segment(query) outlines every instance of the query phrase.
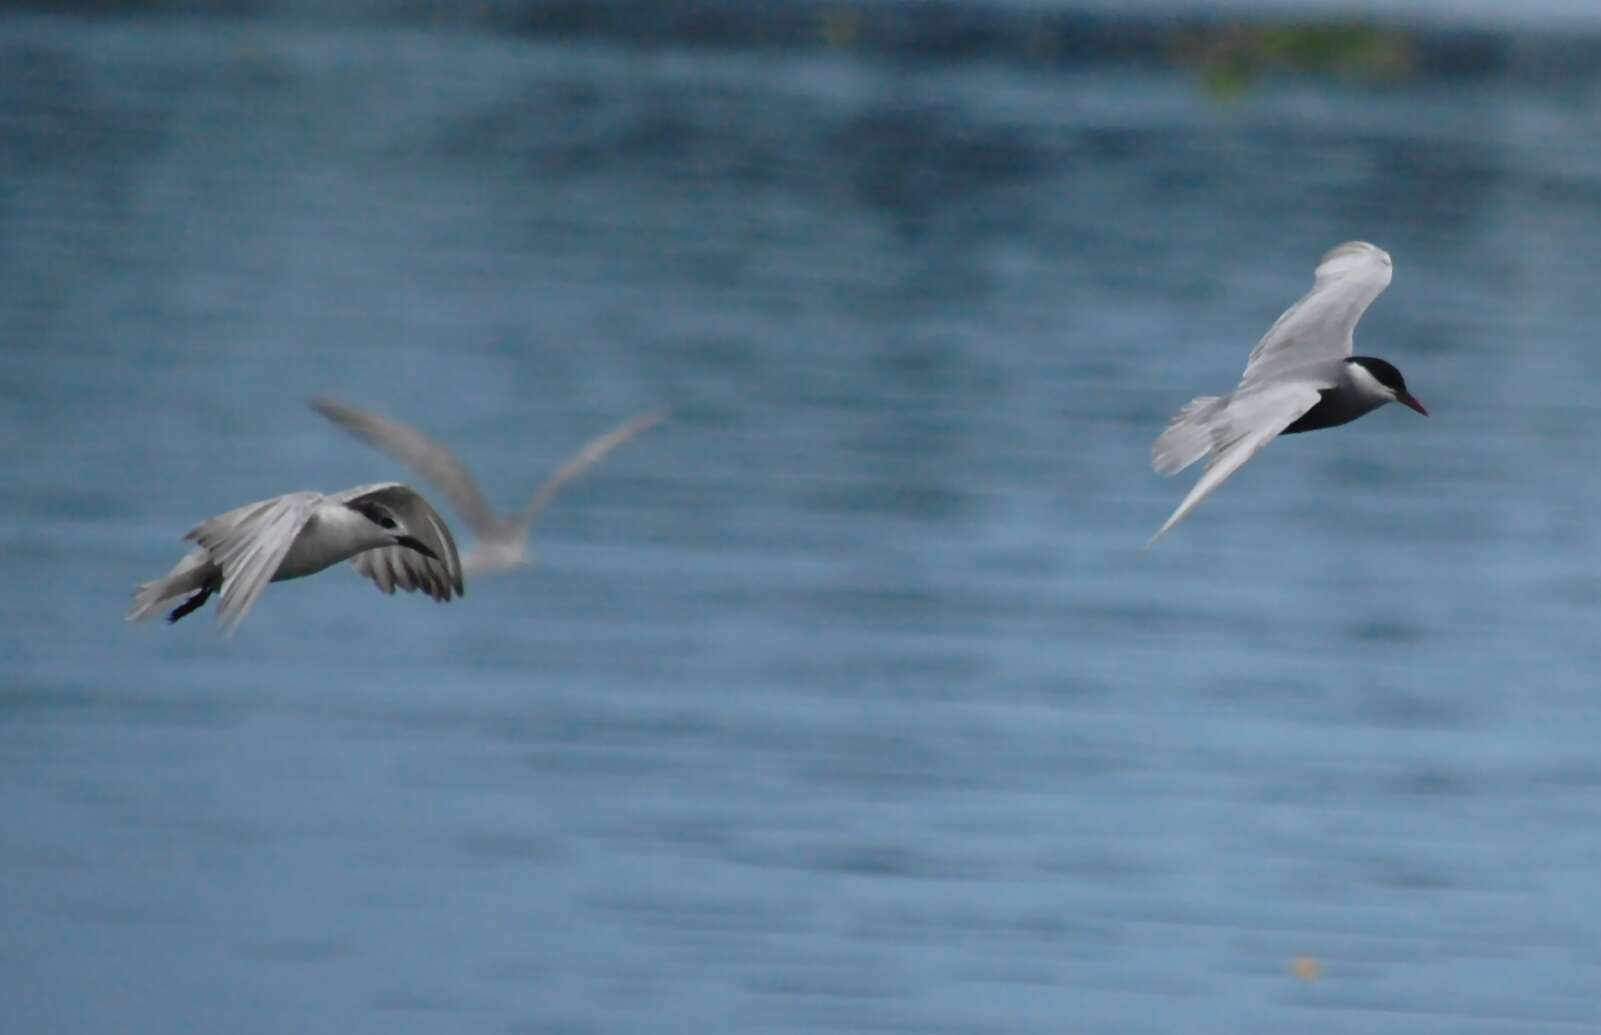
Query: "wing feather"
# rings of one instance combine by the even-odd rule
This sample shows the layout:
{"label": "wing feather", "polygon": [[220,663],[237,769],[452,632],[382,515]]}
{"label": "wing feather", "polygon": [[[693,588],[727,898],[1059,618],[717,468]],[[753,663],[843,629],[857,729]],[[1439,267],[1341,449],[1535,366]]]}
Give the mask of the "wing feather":
{"label": "wing feather", "polygon": [[1254,455],[1292,423],[1316,404],[1320,396],[1320,387],[1314,382],[1290,382],[1254,391],[1237,393],[1227,399],[1225,405],[1214,409],[1206,426],[1211,439],[1212,457],[1205,472],[1174,512],[1146,545],[1153,545]]}
{"label": "wing feather", "polygon": [[395,567],[390,556],[404,549],[403,547],[388,547],[361,552],[351,559],[351,563],[358,572],[372,580],[380,591],[392,595],[396,587],[396,581],[393,574]]}
{"label": "wing feather", "polygon": [[1264,384],[1304,366],[1348,357],[1352,354],[1354,327],[1370,305],[1392,280],[1392,260],[1385,251],[1365,242],[1353,241],[1334,247],[1319,260],[1313,288],[1280,316],[1251,352],[1241,383],[1241,388]]}
{"label": "wing feather", "polygon": [[350,490],[335,497],[346,503],[369,497],[387,505],[404,524],[407,531],[431,550],[438,560],[403,546],[382,547],[357,554],[351,561],[357,571],[369,578],[385,593],[393,593],[397,587],[411,593],[420,589],[436,600],[446,601],[464,593],[463,571],[455,540],[447,525],[425,498],[409,487],[399,483],[384,483]]}
{"label": "wing feather", "polygon": [[634,437],[664,421],[671,411],[661,409],[637,415],[589,441],[540,486],[529,503],[518,516],[515,525],[518,536],[526,535],[534,520],[565,486],[604,459],[608,454]]}
{"label": "wing feather", "polygon": [[474,479],[463,463],[447,448],[414,428],[326,397],[311,400],[312,408],[354,436],[403,463],[436,487],[458,512],[476,534],[483,535],[496,527],[498,520]]}
{"label": "wing feather", "polygon": [[230,636],[276,573],[294,541],[322,497],[315,492],[299,492],[249,504],[203,522],[184,536],[205,549],[212,561],[223,571],[223,581],[218,612],[220,625],[225,636]]}
{"label": "wing feather", "polygon": [[1152,468],[1159,473],[1169,475],[1185,469],[1206,454],[1212,447],[1211,423],[1215,416],[1228,402],[1228,397],[1202,396],[1192,400],[1171,419],[1168,427],[1152,446]]}

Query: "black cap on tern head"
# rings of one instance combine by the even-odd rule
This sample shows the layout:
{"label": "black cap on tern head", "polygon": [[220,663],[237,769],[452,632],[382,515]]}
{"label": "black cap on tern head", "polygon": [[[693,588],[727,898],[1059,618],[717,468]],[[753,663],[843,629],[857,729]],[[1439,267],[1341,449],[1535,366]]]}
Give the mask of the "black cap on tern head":
{"label": "black cap on tern head", "polygon": [[398,522],[388,509],[370,500],[364,499],[359,499],[345,504],[347,508],[359,513],[370,521],[386,530],[393,530],[398,527]]}
{"label": "black cap on tern head", "polygon": [[1408,391],[1403,375],[1394,365],[1381,358],[1362,356],[1351,356],[1346,362],[1359,365],[1372,375],[1379,383],[1393,392],[1397,400],[1427,417],[1427,411],[1419,401]]}

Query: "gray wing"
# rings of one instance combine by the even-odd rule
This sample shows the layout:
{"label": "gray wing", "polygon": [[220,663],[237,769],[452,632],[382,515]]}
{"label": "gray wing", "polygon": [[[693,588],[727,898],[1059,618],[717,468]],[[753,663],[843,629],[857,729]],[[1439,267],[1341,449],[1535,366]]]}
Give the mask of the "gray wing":
{"label": "gray wing", "polygon": [[1367,242],[1352,241],[1333,248],[1322,257],[1316,269],[1314,288],[1277,319],[1251,353],[1241,383],[1241,388],[1265,383],[1307,365],[1342,359],[1352,355],[1354,327],[1362,315],[1392,279],[1392,260],[1386,252]]}
{"label": "gray wing", "polygon": [[249,504],[203,522],[184,536],[205,549],[211,560],[223,571],[223,581],[219,605],[219,622],[224,635],[230,635],[274,576],[294,541],[322,498],[316,492],[299,492]]}
{"label": "gray wing", "polygon": [[606,432],[592,439],[541,485],[530,502],[517,517],[516,527],[523,535],[541,512],[567,484],[604,459],[609,453],[639,434],[661,423],[671,412],[666,409],[661,409],[634,416]]}
{"label": "gray wing", "polygon": [[[1205,472],[1175,511],[1146,545],[1153,545],[1246,462],[1287,427],[1316,404],[1320,397],[1320,386],[1312,382],[1288,382],[1234,395],[1225,400],[1205,399],[1195,403],[1207,403],[1196,414],[1209,438],[1212,457]],[[1192,403],[1174,422],[1179,421],[1196,406]]]}
{"label": "gray wing", "polygon": [[403,523],[407,531],[436,554],[437,560],[409,548],[400,546],[383,547],[358,553],[351,562],[357,571],[369,578],[385,593],[392,593],[398,588],[411,592],[420,589],[436,600],[447,601],[464,593],[463,571],[456,543],[448,527],[434,508],[416,491],[400,483],[382,483],[348,490],[333,497],[343,504],[370,497],[388,506]]}
{"label": "gray wing", "polygon": [[499,523],[472,476],[456,456],[445,447],[411,427],[325,397],[311,400],[312,408],[351,434],[396,459],[438,488],[476,534],[485,535]]}

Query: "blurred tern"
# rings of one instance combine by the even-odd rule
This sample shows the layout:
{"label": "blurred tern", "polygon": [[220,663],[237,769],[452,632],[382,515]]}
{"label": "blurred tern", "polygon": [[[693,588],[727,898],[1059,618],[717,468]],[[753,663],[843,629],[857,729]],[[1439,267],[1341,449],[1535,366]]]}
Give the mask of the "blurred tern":
{"label": "blurred tern", "polygon": [[540,486],[527,506],[510,517],[497,516],[463,463],[450,450],[411,427],[328,398],[318,398],[311,401],[313,408],[349,433],[398,460],[441,491],[478,538],[463,558],[463,570],[473,574],[492,574],[532,564],[526,544],[533,522],[564,486],[606,457],[612,450],[665,419],[666,409],[640,414],[589,441]]}
{"label": "blurred tern", "polygon": [[1153,445],[1153,468],[1161,474],[1174,474],[1211,452],[1206,472],[1151,540],[1152,545],[1274,437],[1343,425],[1395,400],[1427,416],[1424,406],[1410,394],[1399,370],[1383,359],[1353,355],[1353,330],[1360,317],[1392,279],[1392,260],[1384,250],[1363,241],[1343,243],[1324,254],[1316,268],[1314,288],[1277,319],[1252,352],[1240,384],[1231,395],[1196,397],[1177,414]]}
{"label": "blurred tern", "polygon": [[462,566],[450,531],[425,498],[400,482],[359,486],[330,496],[306,490],[248,504],[202,522],[183,538],[198,544],[164,577],[138,586],[128,621],[145,621],[177,597],[194,594],[167,616],[173,623],[202,606],[212,594],[220,591],[219,624],[228,636],[269,583],[311,575],[347,559],[386,593],[421,590],[441,602],[464,593]]}

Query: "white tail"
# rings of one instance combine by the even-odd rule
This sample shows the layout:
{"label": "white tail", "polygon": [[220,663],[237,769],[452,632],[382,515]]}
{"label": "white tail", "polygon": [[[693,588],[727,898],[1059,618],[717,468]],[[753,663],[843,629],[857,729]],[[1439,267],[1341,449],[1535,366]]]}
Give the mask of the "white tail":
{"label": "white tail", "polygon": [[1204,396],[1193,399],[1172,418],[1167,429],[1156,439],[1152,449],[1152,462],[1154,470],[1165,475],[1177,473],[1203,457],[1213,446],[1212,422],[1227,405],[1228,397]]}
{"label": "white tail", "polygon": [[136,589],[133,604],[126,617],[128,621],[146,621],[164,608],[167,603],[200,590],[216,572],[205,549],[197,548],[185,555],[169,573],[161,578],[140,584]]}

